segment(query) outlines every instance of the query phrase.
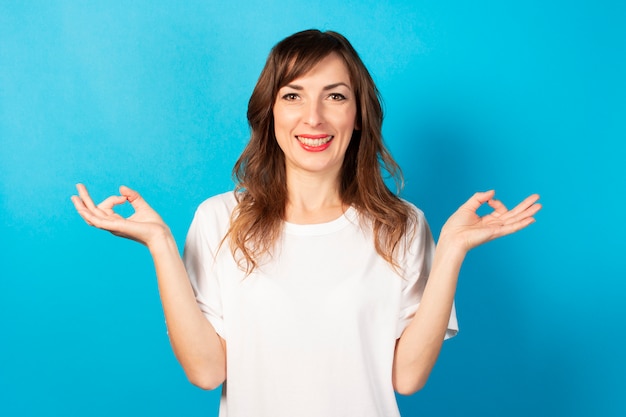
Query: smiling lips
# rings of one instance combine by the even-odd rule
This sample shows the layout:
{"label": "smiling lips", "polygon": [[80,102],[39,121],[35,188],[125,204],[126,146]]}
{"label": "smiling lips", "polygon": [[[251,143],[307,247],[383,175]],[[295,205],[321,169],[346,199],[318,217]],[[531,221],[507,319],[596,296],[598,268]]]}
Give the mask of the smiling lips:
{"label": "smiling lips", "polygon": [[297,135],[296,138],[300,144],[302,148],[308,151],[315,152],[323,151],[329,147],[332,140],[335,137],[331,135]]}

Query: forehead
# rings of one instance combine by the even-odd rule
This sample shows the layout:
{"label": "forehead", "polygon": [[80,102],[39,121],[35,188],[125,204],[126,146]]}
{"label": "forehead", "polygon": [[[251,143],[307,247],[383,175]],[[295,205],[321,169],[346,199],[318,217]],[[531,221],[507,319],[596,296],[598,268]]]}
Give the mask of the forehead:
{"label": "forehead", "polygon": [[[338,54],[333,52],[318,61],[307,70],[301,70],[299,75],[294,74],[291,78],[286,80],[285,85],[290,84],[297,84],[300,82],[313,82],[317,81],[322,82],[335,83],[342,82],[350,86],[351,84],[351,76],[348,68],[343,58]],[[292,64],[292,69],[296,64]]]}

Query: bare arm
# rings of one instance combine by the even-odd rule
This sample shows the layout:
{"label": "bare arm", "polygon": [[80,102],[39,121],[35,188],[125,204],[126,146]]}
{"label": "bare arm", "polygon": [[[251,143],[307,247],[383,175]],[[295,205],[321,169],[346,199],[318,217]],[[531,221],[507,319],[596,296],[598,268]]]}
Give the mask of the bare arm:
{"label": "bare arm", "polygon": [[[79,196],[72,196],[72,201],[81,217],[90,225],[110,232],[118,236],[137,241],[147,246],[153,258],[157,276],[159,290],[171,344],[175,354],[190,381],[201,388],[208,389],[216,388],[225,380],[226,372],[225,342],[217,333],[199,309],[187,274],[174,239],[169,229],[160,217],[143,199],[137,192],[125,187],[120,187],[120,196],[110,196],[96,207],[83,184],[77,184]],[[115,213],[112,207],[129,201],[135,210],[133,215],[126,219]]]}
{"label": "bare arm", "polygon": [[[494,191],[483,193],[477,193],[457,210],[448,220],[442,229],[435,253],[431,272],[421,300],[419,309],[397,342],[393,367],[393,383],[396,391],[404,395],[412,394],[424,386],[439,354],[450,317],[459,273],[463,260],[470,249],[492,240],[518,231],[534,222],[533,216],[542,208],[537,202],[539,195],[531,195],[512,210],[508,210],[500,201],[493,199]],[[480,218],[476,213],[479,207],[486,203],[495,211]]]}

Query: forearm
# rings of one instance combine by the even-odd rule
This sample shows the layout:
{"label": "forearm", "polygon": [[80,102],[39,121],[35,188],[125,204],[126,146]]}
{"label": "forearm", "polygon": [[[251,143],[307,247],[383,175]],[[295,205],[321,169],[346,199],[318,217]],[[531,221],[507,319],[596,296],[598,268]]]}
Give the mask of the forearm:
{"label": "forearm", "polygon": [[157,276],[160,295],[167,325],[170,341],[175,354],[191,382],[204,389],[212,389],[220,385],[225,380],[225,348],[222,340],[200,310],[196,302],[195,296],[174,239],[169,232],[164,232],[163,236],[148,245],[154,261]]}
{"label": "forearm", "polygon": [[[397,342],[393,368],[393,383],[398,392],[407,394],[417,391],[424,385],[437,358],[445,335],[453,303],[459,272],[467,251],[477,246],[502,236],[517,232],[535,221],[533,216],[542,208],[537,202],[539,196],[534,194],[526,198],[513,209],[509,211],[499,200],[493,199],[495,192],[491,191],[476,193],[451,216],[443,227],[436,250],[429,279],[423,294],[419,309],[413,319]],[[494,211],[480,218],[476,212],[483,204],[488,204]]]}
{"label": "forearm", "polygon": [[414,317],[404,331],[396,345],[393,370],[393,381],[395,390],[403,394],[411,394],[423,387],[437,359],[447,330],[454,299],[459,272],[466,252],[440,239],[435,253],[429,278],[422,297],[419,308]]}

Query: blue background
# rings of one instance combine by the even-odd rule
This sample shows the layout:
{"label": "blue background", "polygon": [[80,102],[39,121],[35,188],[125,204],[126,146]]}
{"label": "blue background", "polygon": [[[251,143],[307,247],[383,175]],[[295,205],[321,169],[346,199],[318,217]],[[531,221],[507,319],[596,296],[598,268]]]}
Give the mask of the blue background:
{"label": "blue background", "polygon": [[167,221],[181,246],[196,206],[206,197],[233,188],[229,171],[247,140],[245,105],[273,43],[296,31],[313,27],[340,31],[350,39],[371,71],[386,101],[385,138],[407,176],[404,196],[425,210],[435,234],[452,211],[476,190],[495,188],[500,198],[512,204],[532,192],[540,193],[545,207],[531,228],[473,251],[464,265],[457,295],[461,333],[446,344],[425,390],[399,400],[404,416],[626,416],[623,398],[626,388],[624,209],[626,202],[626,3],[619,1],[370,1],[217,2],[213,1],[4,1],[0,10],[0,416],[125,416],[216,415],[219,392],[204,392],[190,385],[173,357],[166,336],[151,260],[145,248],[84,225],[69,201],[76,182],[85,182],[97,201],[115,192],[121,183],[137,188]]}

